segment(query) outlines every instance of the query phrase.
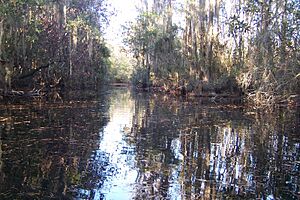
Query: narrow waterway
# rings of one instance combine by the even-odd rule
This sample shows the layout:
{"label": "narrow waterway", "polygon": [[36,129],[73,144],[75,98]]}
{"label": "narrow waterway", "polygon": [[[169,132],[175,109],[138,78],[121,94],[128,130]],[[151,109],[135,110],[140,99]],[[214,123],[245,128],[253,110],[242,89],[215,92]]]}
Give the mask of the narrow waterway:
{"label": "narrow waterway", "polygon": [[0,199],[105,199],[109,200],[146,199],[295,199],[300,198],[300,159],[299,110],[279,110],[271,115],[250,111],[238,105],[218,105],[213,102],[203,102],[199,99],[190,100],[143,93],[136,93],[121,88],[101,91],[97,94],[74,94],[66,95],[57,101],[36,100],[28,102],[18,102],[2,104],[0,110]]}

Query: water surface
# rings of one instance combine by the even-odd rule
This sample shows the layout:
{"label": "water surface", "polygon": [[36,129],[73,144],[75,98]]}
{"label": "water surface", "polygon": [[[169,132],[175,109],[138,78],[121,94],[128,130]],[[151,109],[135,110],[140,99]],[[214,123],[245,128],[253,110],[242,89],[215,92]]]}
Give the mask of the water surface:
{"label": "water surface", "polygon": [[300,149],[299,126],[299,110],[279,110],[271,115],[250,111],[236,105],[218,105],[213,102],[203,103],[200,99],[191,100],[141,93],[133,93],[126,89],[115,89],[107,91],[100,91],[96,94],[71,94],[54,101],[37,100],[16,102],[0,105],[0,199],[153,199],[300,199]]}

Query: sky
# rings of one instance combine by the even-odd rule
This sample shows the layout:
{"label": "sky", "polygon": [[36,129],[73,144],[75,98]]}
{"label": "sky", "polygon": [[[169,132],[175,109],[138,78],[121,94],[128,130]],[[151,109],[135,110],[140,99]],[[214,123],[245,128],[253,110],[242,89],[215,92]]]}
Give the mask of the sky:
{"label": "sky", "polygon": [[[109,4],[111,5],[111,9],[114,11],[115,15],[110,18],[110,22],[109,26],[105,32],[106,32],[106,36],[105,36],[109,44],[113,45],[114,46],[122,46],[122,25],[126,25],[126,22],[133,21],[134,21],[138,14],[136,6],[140,6],[141,2],[141,0],[108,0]],[[182,19],[183,19],[178,12],[174,12],[173,15],[173,22],[177,24],[178,25],[182,25]],[[177,7],[185,1],[182,0],[174,0],[172,5]],[[148,0],[148,4],[150,8],[152,0]]]}
{"label": "sky", "polygon": [[107,38],[109,44],[116,45],[120,45],[122,42],[122,37],[121,32],[122,34],[122,28],[121,26],[125,24],[128,21],[133,21],[136,17],[137,16],[136,5],[138,5],[140,1],[141,0],[109,0],[109,2],[114,10],[115,14],[115,16],[111,17],[110,25],[106,31],[106,40]]}
{"label": "sky", "polygon": [[[122,46],[122,25],[126,25],[124,24],[129,21],[134,21],[138,14],[136,7],[140,5],[141,4],[141,0],[108,0],[108,1],[111,5],[111,9],[114,10],[115,15],[110,18],[111,19],[109,27],[107,28],[105,32],[106,32],[105,36],[109,44],[113,46]],[[181,26],[183,25],[183,21],[181,20],[185,19],[177,12],[173,12],[173,22]],[[184,3],[184,1],[182,0],[175,0],[171,2],[173,2],[173,7],[175,4],[178,8],[179,5]],[[228,13],[230,13],[231,8],[232,9],[230,1],[228,1],[225,6]],[[148,0],[149,6],[150,7],[151,7],[150,3],[153,1]]]}
{"label": "sky", "polygon": [[[115,15],[110,18],[111,19],[110,24],[106,31],[106,38],[109,44],[113,45],[114,46],[121,46],[122,42],[122,25],[126,25],[124,24],[129,21],[134,21],[138,14],[136,7],[140,5],[141,4],[141,0],[110,0],[108,1],[111,5],[111,9],[114,10]],[[178,18],[181,16],[177,16],[176,13],[172,13],[174,14],[173,18],[173,22],[178,23],[176,24],[181,24],[181,19]],[[183,0],[175,0],[174,2],[173,0],[173,5],[180,3],[183,3]],[[153,1],[148,0],[148,4],[150,8],[151,6],[151,2]]]}

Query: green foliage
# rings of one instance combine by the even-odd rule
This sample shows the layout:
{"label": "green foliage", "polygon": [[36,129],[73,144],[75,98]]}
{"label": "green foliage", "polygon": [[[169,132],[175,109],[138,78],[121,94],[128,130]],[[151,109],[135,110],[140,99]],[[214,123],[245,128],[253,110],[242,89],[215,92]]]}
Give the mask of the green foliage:
{"label": "green foliage", "polygon": [[248,32],[250,30],[250,26],[243,20],[241,20],[239,16],[234,15],[229,18],[229,22],[228,22],[230,34],[234,37],[236,37],[239,35],[237,34],[242,34]]}
{"label": "green foliage", "polygon": [[112,82],[126,83],[130,82],[131,77],[132,73],[132,61],[125,52],[119,49],[114,49],[112,56],[110,58],[110,66],[109,70],[110,80],[114,81]]}
{"label": "green foliage", "polygon": [[4,23],[4,31],[0,46],[1,53],[0,57],[8,60],[16,66],[18,66],[15,79],[23,73],[26,73],[47,63],[51,63],[49,69],[41,71],[29,82],[36,87],[43,87],[52,84],[53,80],[59,77],[69,81],[68,85],[76,87],[83,85],[94,85],[104,78],[108,72],[110,52],[103,40],[103,29],[107,23],[110,14],[107,10],[108,5],[106,0],[100,0],[84,1],[72,0],[67,3],[63,1],[29,0],[30,1],[19,0],[7,1],[0,6],[0,18]]}
{"label": "green foliage", "polygon": [[[182,7],[179,14],[170,1],[155,1],[150,9],[148,3],[144,3],[145,10],[140,9],[140,14],[134,23],[130,23],[125,28],[125,42],[136,60],[135,69],[133,75],[134,84],[146,83],[153,80],[167,84],[176,73],[179,80],[186,79],[186,84],[195,81],[203,81],[218,88],[222,88],[224,92],[229,90],[240,92],[237,88],[239,83],[244,88],[244,92],[252,98],[256,96],[256,92],[265,94],[265,100],[272,102],[290,94],[299,93],[299,81],[296,77],[299,73],[299,64],[300,26],[299,22],[300,16],[300,2],[295,0],[275,1],[246,1],[216,1],[216,4],[207,4],[207,1],[186,1]],[[171,21],[175,12],[185,19],[182,31]],[[228,87],[223,89],[222,85]]]}
{"label": "green foliage", "polygon": [[124,32],[126,35],[125,40],[124,38],[124,43],[130,47],[132,52],[136,57],[140,57],[144,55],[154,48],[153,43],[156,38],[159,34],[159,30],[152,24],[149,22],[153,21],[152,17],[155,16],[150,13],[142,13],[142,14],[138,16],[135,23],[130,25],[126,27],[124,27]]}
{"label": "green foliage", "polygon": [[147,82],[149,81],[147,76],[148,76],[147,72],[148,73],[146,68],[139,66],[135,66],[135,68],[133,72],[131,80],[133,85],[137,86],[141,87],[139,86],[145,87]]}
{"label": "green foliage", "polygon": [[170,25],[167,30],[162,24],[158,23],[160,17],[157,13],[151,12],[142,12],[137,18],[136,22],[131,24],[124,28],[125,39],[124,42],[129,48],[131,52],[136,60],[136,63],[132,79],[133,84],[139,84],[146,85],[154,79],[161,78],[182,70],[181,59],[181,46],[179,40],[177,37],[178,26],[174,25]]}

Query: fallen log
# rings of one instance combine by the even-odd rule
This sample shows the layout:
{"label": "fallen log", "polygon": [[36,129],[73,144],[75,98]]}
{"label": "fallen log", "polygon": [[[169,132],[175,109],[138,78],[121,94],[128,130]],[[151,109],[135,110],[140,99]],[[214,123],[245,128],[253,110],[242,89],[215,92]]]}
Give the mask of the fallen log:
{"label": "fallen log", "polygon": [[127,83],[111,83],[110,85],[114,87],[127,87],[131,84]]}
{"label": "fallen log", "polygon": [[21,80],[32,76],[37,72],[42,69],[47,68],[52,64],[55,62],[51,62],[45,65],[43,65],[35,69],[30,70],[28,73],[22,74],[15,79]]}
{"label": "fallen log", "polygon": [[39,90],[35,89],[32,90],[27,92],[22,91],[18,91],[14,90],[8,91],[5,93],[1,95],[5,98],[6,97],[39,97],[44,95],[42,94],[40,88]]}
{"label": "fallen log", "polygon": [[217,94],[212,92],[213,93],[200,93],[202,94],[189,93],[191,96],[198,97],[216,98],[238,98],[242,97],[238,94],[234,94],[226,93]]}

